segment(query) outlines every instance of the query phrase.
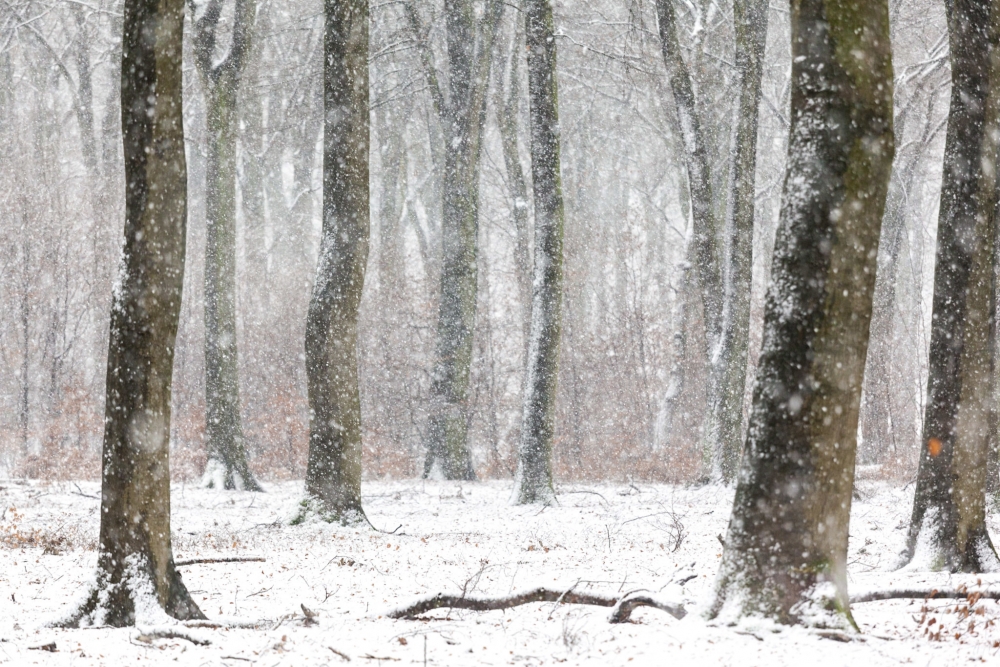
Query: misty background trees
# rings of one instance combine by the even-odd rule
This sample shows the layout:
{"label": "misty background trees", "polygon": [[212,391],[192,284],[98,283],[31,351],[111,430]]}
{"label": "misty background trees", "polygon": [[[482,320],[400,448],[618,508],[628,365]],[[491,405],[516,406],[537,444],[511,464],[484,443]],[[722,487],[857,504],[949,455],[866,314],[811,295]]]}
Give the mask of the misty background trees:
{"label": "misty background trees", "polygon": [[[672,3],[679,55],[689,75],[712,195],[710,203],[693,202],[690,169],[655,2],[554,3],[565,228],[562,327],[552,452],[555,479],[694,481],[714,473],[705,449],[712,392],[713,325],[689,251],[699,232],[693,213],[705,206],[715,221],[727,221],[737,84],[742,72],[733,4],[707,1]],[[7,158],[0,163],[0,299],[0,451],[8,471],[35,476],[97,475],[101,442],[108,311],[124,211],[118,94],[122,3],[110,0],[76,4],[13,0],[0,6],[0,149]],[[319,1],[261,1],[234,105],[235,314],[241,422],[250,469],[263,480],[304,476],[308,444],[305,322],[321,239],[323,8]],[[449,3],[377,3],[371,9],[371,254],[358,323],[364,475],[372,477],[418,475],[424,470],[439,394],[434,388],[439,341],[448,163],[456,155],[441,121],[450,104]],[[862,472],[909,481],[916,473],[925,400],[936,225],[950,81],[944,6],[927,0],[890,2],[897,154],[889,187],[860,420]],[[518,10],[506,5],[497,14],[488,54],[475,61],[483,83],[482,140],[476,173],[475,292],[466,393],[461,406],[472,468],[480,478],[513,476],[521,434],[526,345],[535,221],[524,27]],[[175,477],[200,479],[206,464],[205,260],[209,241],[205,184],[211,161],[211,85],[199,71],[194,17],[189,7],[185,29],[184,92],[189,195],[188,258],[176,351],[171,442]],[[788,6],[777,2],[767,9],[761,75],[745,374],[741,421],[745,420],[758,351],[789,127],[790,61]],[[233,38],[236,2],[219,4],[214,68],[220,66]],[[471,3],[478,31],[489,3]],[[729,252],[722,222],[714,232],[718,250]]]}

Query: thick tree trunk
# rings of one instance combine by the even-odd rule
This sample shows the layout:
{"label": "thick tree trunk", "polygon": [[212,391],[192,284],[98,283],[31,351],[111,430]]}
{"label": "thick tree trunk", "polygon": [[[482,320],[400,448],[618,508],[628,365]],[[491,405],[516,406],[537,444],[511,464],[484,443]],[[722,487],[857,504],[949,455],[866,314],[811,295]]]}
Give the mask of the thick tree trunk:
{"label": "thick tree trunk", "polygon": [[739,92],[729,171],[730,177],[726,224],[728,280],[725,289],[720,337],[716,351],[710,358],[709,408],[704,432],[713,455],[712,478],[730,484],[735,478],[742,446],[743,406],[746,382],[752,284],[756,159],[759,107],[769,4],[766,0],[735,0],[734,17],[736,36],[736,64]]}
{"label": "thick tree trunk", "polygon": [[317,273],[307,318],[305,347],[310,413],[310,440],[303,511],[316,511],[324,520],[349,524],[365,520],[361,502],[362,443],[357,350],[357,325],[369,248],[370,213],[369,208],[369,8],[367,0],[325,0],[324,81],[323,228]]}
{"label": "thick tree trunk", "polygon": [[427,452],[423,475],[464,480],[475,479],[468,441],[468,393],[476,309],[480,156],[493,40],[502,7],[500,0],[488,0],[483,18],[477,23],[469,0],[445,0],[449,70],[449,92],[447,108],[442,114],[446,147],[444,165],[441,239],[442,243],[441,287]]}
{"label": "thick tree trunk", "polygon": [[851,0],[794,0],[792,4],[792,124],[782,208],[765,311],[763,342],[746,445],[711,615],[732,622],[744,616],[760,616],[782,623],[837,627],[852,626],[846,587],[846,558],[862,375],[866,356],[879,235],[894,149],[892,126],[892,74],[887,1],[858,3]]}
{"label": "thick tree trunk", "polygon": [[237,0],[233,40],[228,56],[220,64],[212,64],[222,0],[211,0],[204,14],[196,23],[195,39],[196,61],[206,94],[208,143],[206,165],[206,250],[204,279],[205,361],[207,462],[202,484],[209,488],[262,490],[249,469],[241,417],[236,312],[236,110],[242,75],[250,49],[255,16],[255,0]]}
{"label": "thick tree trunk", "polygon": [[1000,109],[1000,0],[956,0],[946,4],[952,67],[952,87],[939,214],[928,384],[920,462],[907,546],[902,561],[911,568],[973,572],[1000,570],[1000,564],[985,525],[985,490],[988,453],[990,397],[990,326],[995,232],[997,134]]}
{"label": "thick tree trunk", "polygon": [[524,4],[528,79],[533,192],[535,215],[535,253],[531,319],[524,385],[524,396],[518,467],[515,477],[514,502],[518,504],[549,502],[554,498],[552,479],[552,456],[561,326],[561,308],[563,277],[563,241],[564,211],[560,167],[560,144],[558,118],[558,89],[556,71],[556,45],[552,7],[549,0],[527,0]]}
{"label": "thick tree trunk", "polygon": [[102,481],[102,499],[97,582],[79,609],[74,609],[61,625],[105,624],[115,626],[157,621],[159,616],[189,619],[205,618],[185,588],[174,564],[171,547],[169,449],[172,368],[182,292],[186,218],[186,169],[182,115],[182,0],[129,0],[125,2],[121,102],[126,174],[126,222],[119,280],[113,295],[108,362]]}

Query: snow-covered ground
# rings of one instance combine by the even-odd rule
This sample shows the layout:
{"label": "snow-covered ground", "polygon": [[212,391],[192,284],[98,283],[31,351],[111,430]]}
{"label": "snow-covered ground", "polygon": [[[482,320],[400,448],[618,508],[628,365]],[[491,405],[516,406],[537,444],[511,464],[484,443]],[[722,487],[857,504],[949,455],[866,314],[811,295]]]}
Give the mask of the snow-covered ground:
{"label": "snow-covered ground", "polygon": [[[888,601],[855,605],[853,612],[864,633],[857,641],[842,642],[800,629],[712,627],[697,612],[708,598],[719,560],[733,492],[717,487],[564,485],[556,507],[509,507],[509,483],[372,482],[364,485],[365,505],[372,524],[386,533],[314,523],[295,527],[283,523],[301,496],[302,483],[269,484],[266,493],[220,492],[176,484],[172,490],[174,549],[177,559],[260,555],[266,561],[182,566],[185,583],[210,619],[264,621],[258,629],[190,629],[191,636],[212,642],[204,647],[179,638],[144,641],[141,628],[61,630],[47,628],[84,590],[95,569],[99,485],[95,483],[29,483],[9,479],[0,486],[0,640],[0,664],[91,665],[159,664],[296,666],[353,664],[504,665],[817,665],[952,665],[976,660],[1000,665],[1000,602],[978,601],[969,612],[967,602]],[[418,597],[440,592],[499,596],[539,585],[614,594],[643,587],[682,599],[692,612],[681,622],[659,610],[639,609],[629,624],[609,625],[605,608],[540,603],[487,613],[439,610],[420,620],[390,620],[384,613]],[[870,481],[859,483],[851,527],[850,569],[852,590],[922,581],[951,587],[970,578],[892,573],[903,540],[913,492]],[[306,624],[302,605],[318,615],[316,624]],[[989,524],[996,540],[1000,515],[991,515]],[[31,648],[55,643],[55,653]],[[697,575],[681,587],[672,582]],[[981,583],[1000,584],[995,574]]]}

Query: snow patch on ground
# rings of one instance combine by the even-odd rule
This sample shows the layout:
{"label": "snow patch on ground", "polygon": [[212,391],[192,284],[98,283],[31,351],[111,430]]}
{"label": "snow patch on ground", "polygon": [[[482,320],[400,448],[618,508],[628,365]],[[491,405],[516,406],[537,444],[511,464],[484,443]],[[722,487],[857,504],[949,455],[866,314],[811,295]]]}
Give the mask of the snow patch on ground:
{"label": "snow patch on ground", "polygon": [[[348,664],[341,654],[362,665],[423,664],[426,645],[427,665],[724,665],[894,665],[903,662],[934,666],[1000,659],[1000,603],[980,601],[981,614],[962,616],[961,601],[890,600],[852,606],[864,641],[836,642],[816,632],[758,624],[732,627],[706,623],[700,612],[711,597],[732,500],[732,490],[714,486],[596,485],[563,487],[556,506],[509,507],[510,482],[368,482],[363,486],[365,510],[375,527],[400,528],[395,534],[319,522],[290,527],[280,519],[303,498],[302,483],[267,484],[264,494],[173,485],[173,548],[178,559],[265,555],[266,562],[198,564],[180,567],[183,580],[206,615],[223,626],[260,621],[259,627],[196,627],[207,647],[177,637],[134,642],[138,628],[65,630],[46,627],[45,622],[70,610],[76,597],[93,584],[100,505],[98,483],[39,483],[0,479],[0,507],[17,508],[0,521],[0,536],[33,535],[24,545],[5,537],[0,546],[0,664],[95,665],[154,664],[298,666]],[[864,480],[852,510],[849,592],[891,586],[1000,585],[998,575],[961,579],[944,574],[890,572],[904,543],[913,491]],[[656,609],[637,608],[630,624],[608,624],[608,608],[538,602],[495,613],[437,609],[418,621],[386,619],[386,610],[438,592],[504,596],[539,585],[614,595],[643,588],[685,605],[689,613],[682,621]],[[932,617],[943,631],[930,640],[925,628]],[[987,518],[994,537],[1000,527],[997,513]],[[55,654],[32,649],[52,642],[58,646]],[[147,618],[140,629],[167,627]]]}

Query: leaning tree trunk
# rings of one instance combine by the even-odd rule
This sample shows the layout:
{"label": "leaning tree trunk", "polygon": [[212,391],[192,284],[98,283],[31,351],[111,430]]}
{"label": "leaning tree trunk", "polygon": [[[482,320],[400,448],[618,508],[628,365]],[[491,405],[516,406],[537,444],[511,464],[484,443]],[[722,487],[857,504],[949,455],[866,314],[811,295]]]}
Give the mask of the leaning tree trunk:
{"label": "leaning tree trunk", "polygon": [[717,349],[710,359],[709,407],[705,432],[712,455],[712,478],[730,484],[735,478],[742,444],[743,406],[746,383],[752,284],[756,159],[759,107],[769,4],[766,0],[735,0],[734,17],[736,36],[736,68],[739,81],[739,96],[731,156],[729,194],[727,199],[728,279],[725,289],[721,330]]}
{"label": "leaning tree trunk", "polygon": [[549,502],[554,498],[552,479],[552,453],[561,326],[561,307],[563,276],[563,240],[564,212],[560,168],[560,149],[558,119],[558,90],[556,72],[556,47],[552,7],[549,0],[527,0],[524,4],[528,79],[533,192],[535,208],[535,253],[531,319],[524,385],[524,397],[518,468],[515,476],[514,501],[518,504]]}
{"label": "leaning tree trunk", "polygon": [[310,438],[303,512],[314,511],[324,520],[348,524],[365,520],[361,502],[362,443],[357,351],[357,325],[369,248],[370,215],[369,206],[369,0],[325,0],[324,79],[323,230],[316,278],[307,317],[305,346],[310,414]]}
{"label": "leaning tree trunk", "polygon": [[210,0],[208,7],[195,26],[195,59],[206,94],[208,140],[206,167],[206,250],[204,279],[205,301],[205,365],[207,462],[202,484],[210,488],[262,490],[249,469],[240,409],[236,308],[236,110],[242,76],[250,52],[256,10],[254,0],[237,0],[231,48],[226,58],[214,65],[214,51],[221,9],[221,0]]}
{"label": "leaning tree trunk", "polygon": [[1000,0],[956,0],[947,4],[952,87],[939,214],[928,384],[920,462],[908,539],[902,562],[911,568],[973,572],[1000,570],[1000,564],[985,526],[985,498],[990,400],[990,324],[995,227],[996,167],[1000,80]]}
{"label": "leaning tree trunk", "polygon": [[732,622],[746,616],[761,616],[780,623],[841,627],[852,626],[846,587],[846,559],[862,375],[866,356],[879,235],[894,149],[892,126],[892,74],[887,1],[794,0],[792,4],[792,122],[782,208],[765,311],[763,340],[748,433],[711,616]]}
{"label": "leaning tree trunk", "polygon": [[442,111],[446,147],[442,204],[442,251],[441,286],[427,451],[423,475],[452,479],[475,480],[468,440],[468,398],[477,294],[477,252],[479,197],[479,169],[492,45],[502,6],[500,0],[488,0],[483,18],[477,23],[469,0],[447,0],[445,6],[449,68],[449,93],[447,109]]}
{"label": "leaning tree trunk", "polygon": [[107,372],[100,536],[97,581],[81,605],[62,622],[62,626],[97,625],[125,626],[140,622],[154,622],[168,616],[178,619],[205,618],[182,582],[174,564],[171,547],[169,449],[172,367],[181,302],[185,251],[186,205],[186,168],[182,113],[182,0],[130,0],[125,3],[124,18],[121,101],[126,183],[126,217],[119,280],[113,295]]}

